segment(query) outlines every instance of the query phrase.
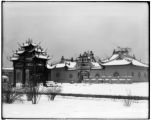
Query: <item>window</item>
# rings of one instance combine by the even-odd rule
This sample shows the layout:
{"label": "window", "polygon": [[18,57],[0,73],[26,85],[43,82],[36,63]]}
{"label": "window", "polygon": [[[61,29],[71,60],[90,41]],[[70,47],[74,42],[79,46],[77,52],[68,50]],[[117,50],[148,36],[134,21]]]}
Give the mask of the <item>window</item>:
{"label": "window", "polygon": [[82,59],[80,57],[79,62],[82,62]]}
{"label": "window", "polygon": [[83,58],[85,59],[82,61],[87,62],[87,58]]}
{"label": "window", "polygon": [[19,69],[17,69],[16,72],[16,83],[21,82],[22,82],[22,71]]}
{"label": "window", "polygon": [[72,78],[74,76],[71,74],[69,74],[69,78]]}
{"label": "window", "polygon": [[56,77],[60,77],[60,73],[58,71],[56,74]]}
{"label": "window", "polygon": [[83,63],[80,65],[85,66],[87,65]]}
{"label": "window", "polygon": [[144,73],[144,77],[147,77],[146,73]]}
{"label": "window", "polygon": [[5,79],[4,77],[3,82],[6,83],[7,81],[6,77]]}
{"label": "window", "polygon": [[114,72],[113,75],[114,77],[118,77],[119,75],[119,73],[118,72]]}
{"label": "window", "polygon": [[28,84],[29,80],[29,69],[26,69],[25,71],[26,77],[25,75],[26,79],[26,83]]}
{"label": "window", "polygon": [[141,77],[141,73],[139,71],[138,75],[139,79]]}
{"label": "window", "polygon": [[134,76],[134,72],[132,72],[131,75]]}
{"label": "window", "polygon": [[68,68],[69,67],[65,66],[65,70],[68,70]]}
{"label": "window", "polygon": [[100,76],[100,74],[98,73],[94,76],[97,78],[101,77]]}

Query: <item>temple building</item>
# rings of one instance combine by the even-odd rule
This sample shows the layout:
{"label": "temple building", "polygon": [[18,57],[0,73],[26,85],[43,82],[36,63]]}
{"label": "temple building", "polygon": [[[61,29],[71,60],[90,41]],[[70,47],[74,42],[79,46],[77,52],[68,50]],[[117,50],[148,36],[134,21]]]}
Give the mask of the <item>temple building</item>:
{"label": "temple building", "polygon": [[100,63],[104,68],[101,76],[108,76],[108,78],[115,78],[110,82],[143,82],[148,81],[149,77],[149,69],[148,65],[143,63],[135,58],[135,55],[130,55],[130,51],[126,48],[118,48],[114,50],[112,56],[107,59],[104,60]]}
{"label": "temple building", "polygon": [[114,49],[114,50],[112,54],[109,58],[103,60],[95,58],[93,51],[84,52],[84,53],[79,55],[79,57],[75,58],[67,59],[62,56],[59,62],[54,64],[48,64],[49,57],[46,52],[42,49],[40,45],[34,43],[29,39],[24,45],[24,43],[15,51],[13,55],[10,59],[13,63],[13,68],[8,68],[10,69],[4,68],[2,70],[2,75],[7,76],[8,76],[10,80],[14,85],[15,87],[16,83],[21,83],[24,85],[28,85],[32,83],[42,83],[45,85],[46,81],[51,81],[63,83],[125,83],[144,82],[148,82],[149,78],[149,69],[148,65],[143,63],[139,60],[135,58],[135,56],[130,54],[130,49],[126,48],[120,48]]}
{"label": "temple building", "polygon": [[15,51],[13,55],[10,59],[13,63],[14,73],[14,79],[13,83],[15,87],[16,83],[20,82],[24,85],[27,84],[28,86],[29,82],[37,83],[41,82],[45,83],[45,82],[48,78],[47,79],[48,73],[47,75],[47,70],[46,63],[47,65],[48,56],[46,52],[42,49],[40,45],[33,43],[32,40],[29,39],[24,45],[24,43]]}
{"label": "temple building", "polygon": [[64,82],[75,83],[75,82],[79,83],[83,82],[96,83],[124,83],[143,82],[147,82],[148,80],[148,72],[149,70],[148,65],[143,63],[135,58],[135,56],[130,54],[129,50],[126,48],[118,48],[114,50],[112,56],[104,60],[96,60],[92,51],[88,52],[85,52],[81,55],[80,53],[79,57],[75,60],[64,59],[64,57],[62,57],[60,62],[54,65],[48,66],[48,69],[51,69],[51,74],[49,78],[49,79],[54,81],[57,82]]}
{"label": "temple building", "polygon": [[73,60],[73,57],[71,60],[67,59],[64,59],[64,57],[62,57],[60,62],[54,65],[48,65],[48,69],[51,69],[51,77],[50,75],[49,80],[52,80],[56,82],[60,82],[79,83],[83,82],[84,79],[90,79],[96,71],[100,71],[102,68],[102,66],[97,62],[96,61],[94,57],[94,55],[92,51],[88,52],[85,52],[81,55],[80,53],[79,57],[75,60]]}

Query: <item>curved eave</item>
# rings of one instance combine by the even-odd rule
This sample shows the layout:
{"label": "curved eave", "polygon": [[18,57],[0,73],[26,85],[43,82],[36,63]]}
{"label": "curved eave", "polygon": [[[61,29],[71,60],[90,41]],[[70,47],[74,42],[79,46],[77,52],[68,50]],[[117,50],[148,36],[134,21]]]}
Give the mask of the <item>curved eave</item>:
{"label": "curved eave", "polygon": [[90,68],[94,70],[99,70],[104,69],[102,67],[100,68]]}
{"label": "curved eave", "polygon": [[14,70],[14,68],[2,68],[2,70]]}
{"label": "curved eave", "polygon": [[110,64],[104,63],[106,64],[100,64],[103,66],[122,66],[132,64],[130,63],[118,64]]}
{"label": "curved eave", "polygon": [[39,59],[43,59],[47,60],[50,59],[46,56],[40,55],[35,55],[35,57]]}
{"label": "curved eave", "polygon": [[95,70],[99,69],[102,69],[102,66],[97,62],[91,62],[91,69],[97,69]]}
{"label": "curved eave", "polygon": [[23,47],[27,47],[31,45],[31,46],[36,47],[38,45],[35,43],[26,43],[21,47],[25,48]]}
{"label": "curved eave", "polygon": [[47,69],[52,69],[56,67],[54,66],[50,66],[52,65],[47,64]]}
{"label": "curved eave", "polygon": [[70,71],[72,71],[76,70],[76,68],[70,69],[72,68],[67,69]]}
{"label": "curved eave", "polygon": [[103,64],[101,65],[105,67],[110,66],[123,66],[130,65],[138,67],[148,68],[148,66],[134,65],[136,64],[130,63],[128,64],[122,64],[110,65],[103,65]]}
{"label": "curved eave", "polygon": [[131,64],[134,66],[138,67],[149,68],[149,66],[142,66]]}
{"label": "curved eave", "polygon": [[70,67],[63,65],[64,66],[60,66],[54,65],[56,66],[49,67],[49,69],[61,69],[67,67],[67,70],[76,70],[76,67]]}
{"label": "curved eave", "polygon": [[100,61],[103,63],[109,62],[118,58],[119,58],[119,54],[112,54],[112,56],[107,59]]}
{"label": "curved eave", "polygon": [[9,59],[12,61],[16,61],[20,58],[13,58]]}
{"label": "curved eave", "polygon": [[38,49],[37,51],[37,48],[34,48],[28,52],[32,52],[35,51],[37,53],[44,53],[46,52],[42,50],[42,51]]}

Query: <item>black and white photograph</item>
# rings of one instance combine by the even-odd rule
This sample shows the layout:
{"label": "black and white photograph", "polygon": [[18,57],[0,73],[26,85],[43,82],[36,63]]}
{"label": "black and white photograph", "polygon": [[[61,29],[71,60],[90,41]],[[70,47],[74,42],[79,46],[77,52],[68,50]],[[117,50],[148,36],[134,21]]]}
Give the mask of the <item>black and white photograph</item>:
{"label": "black and white photograph", "polygon": [[150,85],[150,63],[149,59],[150,19],[150,1],[110,1],[106,2],[100,1],[26,1],[1,1],[2,12],[1,27],[2,32],[1,36],[1,58],[2,62],[1,69],[1,109],[2,119],[18,119],[58,118],[56,119],[81,118],[90,119],[95,118],[112,119],[116,118],[123,119],[129,119],[133,118],[138,119],[150,119],[150,97],[149,93]]}

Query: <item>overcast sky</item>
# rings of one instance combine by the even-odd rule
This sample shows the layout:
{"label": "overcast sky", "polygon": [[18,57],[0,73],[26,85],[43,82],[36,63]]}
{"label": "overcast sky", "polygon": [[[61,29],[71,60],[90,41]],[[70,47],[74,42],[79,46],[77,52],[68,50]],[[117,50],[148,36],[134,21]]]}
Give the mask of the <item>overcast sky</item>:
{"label": "overcast sky", "polygon": [[62,55],[67,58],[76,57],[81,53],[85,51],[92,50],[94,54],[102,59],[111,56],[113,49],[118,46],[125,47],[130,47],[135,55],[137,59],[141,59],[143,62],[148,63],[148,4],[144,2],[105,2],[107,3],[101,2],[33,2],[5,2],[3,12],[4,12],[3,21],[4,19],[3,26],[4,24],[3,53],[4,67],[12,67],[12,63],[6,59],[7,57],[12,55],[12,50],[16,50],[18,47],[17,43],[21,43],[25,42],[28,38],[32,38],[34,42],[38,43],[41,42],[41,46],[45,49],[49,49],[47,51],[51,57],[53,54],[53,59],[48,62],[58,61]]}

